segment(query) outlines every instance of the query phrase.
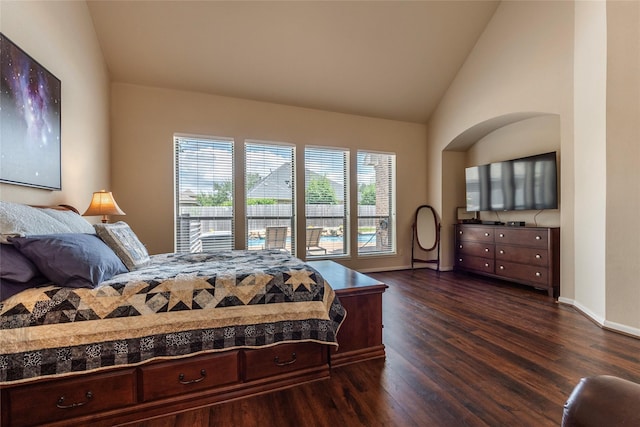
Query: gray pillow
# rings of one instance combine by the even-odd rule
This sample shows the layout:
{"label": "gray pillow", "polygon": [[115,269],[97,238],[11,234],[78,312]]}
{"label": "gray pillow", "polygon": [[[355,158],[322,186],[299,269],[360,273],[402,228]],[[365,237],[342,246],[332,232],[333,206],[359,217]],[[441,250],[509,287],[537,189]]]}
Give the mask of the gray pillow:
{"label": "gray pillow", "polygon": [[37,267],[40,272],[58,286],[79,288],[81,287],[92,288],[118,274],[127,272],[126,268],[122,262],[106,244],[97,235],[76,233],[11,238],[11,243]]}
{"label": "gray pillow", "polygon": [[147,250],[126,222],[120,221],[112,224],[95,224],[94,227],[98,235],[115,253],[122,261],[130,271],[149,264],[150,258]]}
{"label": "gray pillow", "polygon": [[48,209],[42,209],[42,212],[55,219],[68,227],[72,233],[77,233],[96,234],[92,224],[90,223],[80,215],[73,211],[47,208]]}

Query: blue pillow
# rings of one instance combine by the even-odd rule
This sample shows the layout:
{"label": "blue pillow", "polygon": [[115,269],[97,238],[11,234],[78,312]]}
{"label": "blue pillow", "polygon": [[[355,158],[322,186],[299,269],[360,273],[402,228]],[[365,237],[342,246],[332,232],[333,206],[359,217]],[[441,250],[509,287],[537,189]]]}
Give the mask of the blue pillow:
{"label": "blue pillow", "polygon": [[9,280],[21,283],[27,283],[34,278],[42,275],[35,265],[16,248],[12,245],[8,244],[0,244],[0,279],[5,280]]}
{"label": "blue pillow", "polygon": [[0,302],[19,292],[27,288],[39,286],[50,282],[50,280],[43,276],[34,264],[26,257],[19,252],[14,246],[7,244],[0,244]]}
{"label": "blue pillow", "polygon": [[58,286],[78,288],[92,288],[118,274],[128,272],[127,268],[109,247],[97,235],[78,233],[65,233],[48,235],[11,238],[11,243],[24,255],[35,264],[39,271]]}
{"label": "blue pillow", "polygon": [[40,275],[33,279],[28,282],[19,282],[11,280],[5,279],[0,279],[0,301],[3,301],[16,294],[26,289],[31,288],[37,287],[43,285],[51,284],[51,281],[44,276]]}

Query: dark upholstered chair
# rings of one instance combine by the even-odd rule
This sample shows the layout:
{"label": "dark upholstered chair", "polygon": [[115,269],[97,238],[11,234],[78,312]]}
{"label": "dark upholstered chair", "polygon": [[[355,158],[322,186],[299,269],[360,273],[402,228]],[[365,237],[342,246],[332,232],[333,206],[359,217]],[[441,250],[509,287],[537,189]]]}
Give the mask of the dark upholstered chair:
{"label": "dark upholstered chair", "polygon": [[640,426],[640,384],[616,377],[603,375],[593,377],[583,378],[573,390],[564,407],[562,427],[597,427]]}

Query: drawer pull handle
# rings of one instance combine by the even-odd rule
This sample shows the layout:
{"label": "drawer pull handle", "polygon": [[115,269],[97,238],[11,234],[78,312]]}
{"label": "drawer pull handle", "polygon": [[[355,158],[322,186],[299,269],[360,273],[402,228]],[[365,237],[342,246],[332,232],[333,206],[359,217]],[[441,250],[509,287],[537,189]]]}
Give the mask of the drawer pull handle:
{"label": "drawer pull handle", "polygon": [[504,250],[500,250],[499,252],[500,254],[504,254],[505,253]]}
{"label": "drawer pull handle", "polygon": [[459,257],[458,262],[463,262],[463,260],[464,259],[460,258]]}
{"label": "drawer pull handle", "polygon": [[461,243],[459,246],[459,249],[462,249],[463,247],[463,246]]}
{"label": "drawer pull handle", "polygon": [[500,265],[499,268],[500,270],[504,270],[506,268],[502,265]]}
{"label": "drawer pull handle", "polygon": [[486,232],[485,231],[484,236],[488,237],[489,235],[490,237],[490,233]]}
{"label": "drawer pull handle", "polygon": [[537,259],[541,259],[541,255],[540,254],[536,254],[535,257]]}
{"label": "drawer pull handle", "polygon": [[86,400],[82,402],[77,402],[66,405],[64,404],[65,398],[66,397],[62,396],[57,400],[56,407],[60,409],[69,409],[82,406],[85,405],[91,401],[93,397],[93,393],[91,391],[87,391],[86,395]]}
{"label": "drawer pull handle", "polygon": [[488,265],[490,264],[486,263],[483,265],[488,268],[490,266]]}
{"label": "drawer pull handle", "polygon": [[459,234],[462,235],[463,233],[462,229],[461,231],[460,229]]}
{"label": "drawer pull handle", "polygon": [[485,252],[489,252],[489,248],[485,248],[484,250]]}
{"label": "drawer pull handle", "polygon": [[503,238],[504,236],[503,232],[502,234],[501,232],[499,235],[500,238]]}
{"label": "drawer pull handle", "polygon": [[279,361],[279,356],[275,356],[274,361],[275,365],[280,367],[290,365],[296,362],[297,361],[297,357],[295,351],[293,354],[292,352],[291,358],[290,360],[282,362]]}
{"label": "drawer pull handle", "polygon": [[540,240],[543,238],[540,236],[536,236],[535,238],[536,240]]}
{"label": "drawer pull handle", "polygon": [[535,275],[537,277],[539,277],[543,275],[539,272],[536,272]]}
{"label": "drawer pull handle", "polygon": [[198,383],[202,381],[206,378],[206,371],[207,370],[203,369],[200,372],[200,378],[198,378],[191,380],[185,380],[185,375],[182,373],[179,374],[178,379],[179,383],[185,385]]}

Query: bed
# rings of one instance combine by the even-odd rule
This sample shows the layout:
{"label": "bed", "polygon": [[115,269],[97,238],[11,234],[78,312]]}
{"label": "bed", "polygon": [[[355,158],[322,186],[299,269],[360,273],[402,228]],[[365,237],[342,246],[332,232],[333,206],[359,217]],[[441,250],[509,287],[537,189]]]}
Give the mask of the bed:
{"label": "bed", "polygon": [[[0,305],[0,387],[2,391],[2,425],[106,425],[147,418],[330,377],[332,355],[337,365],[384,356],[381,333],[381,296],[385,286],[350,270],[321,263],[315,267],[281,251],[222,251],[194,254],[163,254],[150,256],[126,223],[88,227],[84,219],[69,209],[37,208],[0,201],[2,233],[2,301]],[[338,333],[348,315],[340,299],[355,307],[363,302],[373,302],[373,312],[355,313],[339,348]],[[25,276],[22,268],[12,274],[6,264],[17,253],[32,262],[34,272]],[[322,268],[339,283],[341,298],[321,273]],[[33,395],[49,401],[34,408]],[[361,334],[362,327],[370,329],[373,320],[375,334]],[[348,276],[336,276],[336,272],[351,272]]]}

